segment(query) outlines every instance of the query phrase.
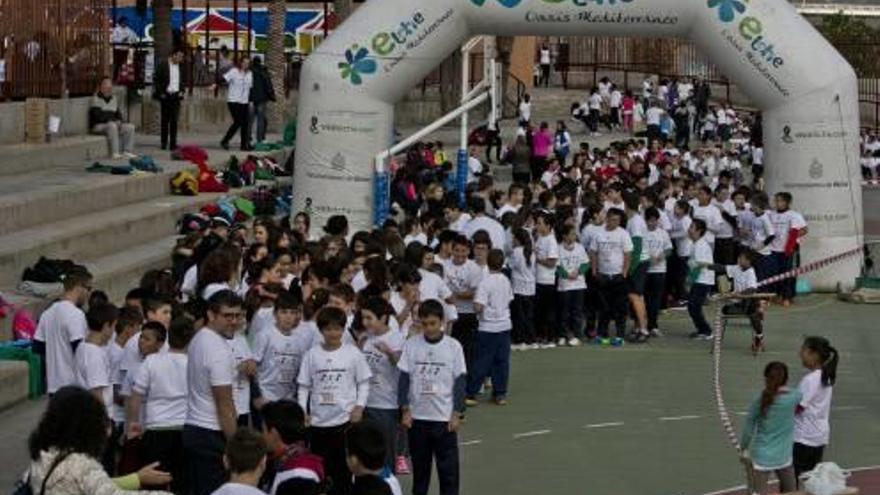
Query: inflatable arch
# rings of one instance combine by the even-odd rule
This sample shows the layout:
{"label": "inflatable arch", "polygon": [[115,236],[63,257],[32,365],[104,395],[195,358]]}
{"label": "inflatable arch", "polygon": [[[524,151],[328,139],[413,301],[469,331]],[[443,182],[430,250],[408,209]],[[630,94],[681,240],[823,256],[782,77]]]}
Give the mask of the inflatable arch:
{"label": "inflatable arch", "polygon": [[[571,35],[687,38],[696,43],[763,112],[768,191],[790,191],[795,197],[795,206],[808,220],[810,233],[801,249],[806,262],[851,249],[861,244],[862,221],[859,161],[857,84],[855,73],[839,53],[785,0],[373,0],[360,7],[306,62],[301,77],[298,116],[294,211],[310,208],[317,226],[333,214],[346,214],[355,227],[368,227],[372,221],[375,156],[393,144],[393,105],[444,59],[473,35]],[[814,287],[831,288],[839,281],[850,285],[859,272],[860,259],[820,273],[813,279]]]}

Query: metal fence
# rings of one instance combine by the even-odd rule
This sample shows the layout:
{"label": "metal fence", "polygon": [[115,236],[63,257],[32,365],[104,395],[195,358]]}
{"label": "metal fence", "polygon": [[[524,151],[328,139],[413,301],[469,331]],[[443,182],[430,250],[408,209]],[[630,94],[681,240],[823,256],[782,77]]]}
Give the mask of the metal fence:
{"label": "metal fence", "polygon": [[47,97],[59,97],[65,94],[87,94],[94,90],[96,80],[106,72],[108,64],[109,34],[107,11],[108,5],[105,0],[0,0],[0,35],[3,39],[2,54],[5,71],[2,88],[4,96],[18,98],[34,96]]}

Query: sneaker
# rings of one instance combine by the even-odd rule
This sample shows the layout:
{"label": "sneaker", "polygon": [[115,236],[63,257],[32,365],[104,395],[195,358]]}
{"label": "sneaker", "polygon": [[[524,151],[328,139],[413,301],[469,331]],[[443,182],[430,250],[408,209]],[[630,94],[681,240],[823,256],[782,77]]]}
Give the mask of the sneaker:
{"label": "sneaker", "polygon": [[503,397],[500,397],[493,399],[493,403],[497,406],[504,406],[508,405],[507,399]]}
{"label": "sneaker", "polygon": [[512,344],[511,347],[511,351],[519,351],[523,350],[523,348],[521,344]]}
{"label": "sneaker", "polygon": [[132,159],[137,158],[138,158],[138,155],[135,154],[130,152],[125,152],[121,154],[126,158]]}
{"label": "sneaker", "polygon": [[529,344],[528,347],[529,350],[537,350],[541,349],[541,346],[539,344],[535,343],[531,344]]}
{"label": "sneaker", "polygon": [[563,337],[561,337],[557,340],[556,345],[557,346],[562,347],[567,345],[567,340]]}
{"label": "sneaker", "polygon": [[477,407],[480,403],[474,398],[469,397],[465,399],[465,405],[468,407]]}
{"label": "sneaker", "polygon": [[712,333],[708,334],[700,334],[700,335],[699,339],[709,341],[713,340],[714,334]]}
{"label": "sneaker", "polygon": [[614,337],[616,338],[611,339],[610,344],[613,347],[621,347],[625,344],[624,339],[623,339],[619,337]]}
{"label": "sneaker", "polygon": [[594,340],[596,344],[602,346],[609,346],[611,343],[611,339],[607,338],[598,337]]}
{"label": "sneaker", "polygon": [[113,154],[112,153],[111,159],[116,160],[120,160],[124,158],[125,157],[121,154],[117,153]]}
{"label": "sneaker", "polygon": [[541,348],[544,349],[553,349],[557,347],[557,345],[556,344],[552,342],[548,342],[541,345]]}
{"label": "sneaker", "polygon": [[395,464],[395,475],[407,475],[411,474],[409,463],[406,456],[401,455],[397,457]]}
{"label": "sneaker", "polygon": [[650,330],[650,336],[655,338],[662,337],[664,336],[663,332],[659,329],[657,328],[653,328],[655,329]]}
{"label": "sneaker", "polygon": [[578,347],[582,345],[582,344],[581,340],[575,337],[569,339],[567,343],[568,346],[573,347]]}

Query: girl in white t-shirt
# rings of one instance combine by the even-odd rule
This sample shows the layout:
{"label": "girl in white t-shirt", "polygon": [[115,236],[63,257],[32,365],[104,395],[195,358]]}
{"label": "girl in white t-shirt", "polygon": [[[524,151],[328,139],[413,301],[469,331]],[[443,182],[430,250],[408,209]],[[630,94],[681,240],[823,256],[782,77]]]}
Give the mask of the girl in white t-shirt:
{"label": "girl in white t-shirt", "polygon": [[689,337],[696,339],[710,340],[712,336],[712,330],[703,313],[703,306],[711,293],[715,282],[715,277],[712,267],[714,263],[713,250],[707,239],[707,231],[706,222],[701,219],[694,219],[689,230],[689,235],[694,244],[693,253],[689,262],[693,279],[687,303],[688,312],[696,329]]}
{"label": "girl in white t-shirt", "polygon": [[511,273],[511,279],[514,295],[514,300],[511,306],[513,333],[512,331],[513,350],[537,349],[534,317],[536,286],[536,258],[534,253],[531,235],[527,230],[521,228],[514,231],[514,249],[512,255],[506,260]]}
{"label": "girl in white t-shirt", "polygon": [[587,289],[586,276],[589,270],[589,259],[585,249],[578,241],[577,231],[573,225],[566,225],[560,233],[562,242],[559,248],[559,264],[557,268],[559,308],[560,320],[558,330],[558,345],[580,346],[584,337],[584,293]]}
{"label": "girl in white t-shirt", "polygon": [[800,382],[799,389],[802,394],[802,399],[796,410],[795,423],[793,460],[796,476],[814,469],[817,464],[822,461],[824,449],[829,442],[830,432],[829,416],[839,359],[839,352],[824,337],[807,337],[803,343],[800,354],[803,365],[809,371]]}

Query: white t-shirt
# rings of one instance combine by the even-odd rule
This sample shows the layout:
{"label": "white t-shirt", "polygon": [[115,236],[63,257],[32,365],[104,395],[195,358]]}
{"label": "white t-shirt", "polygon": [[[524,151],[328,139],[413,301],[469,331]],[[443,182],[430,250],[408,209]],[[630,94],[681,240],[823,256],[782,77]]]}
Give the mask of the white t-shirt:
{"label": "white t-shirt", "polygon": [[75,365],[76,384],[90,391],[102,387],[102,399],[109,419],[113,415],[113,391],[109,358],[106,348],[89,342],[81,342],[77,348],[75,355]]}
{"label": "white t-shirt", "polygon": [[[109,344],[107,350],[110,363],[111,373],[111,382],[114,387],[122,385],[122,380],[124,377],[120,372],[120,367],[124,352],[124,348],[118,345],[114,339]],[[124,405],[122,406],[114,404],[112,417],[113,421],[120,423],[124,423],[126,419],[126,414]]]}
{"label": "white t-shirt", "polygon": [[596,110],[596,111],[601,110],[602,102],[602,97],[599,93],[595,93],[590,95],[588,99],[588,106],[591,111]]}
{"label": "white t-shirt", "polygon": [[445,281],[438,275],[430,271],[419,268],[419,273],[421,276],[421,281],[419,287],[420,297],[420,301],[435,300],[442,302],[447,300],[452,294],[452,293]]}
{"label": "white t-shirt", "polygon": [[830,431],[829,416],[833,390],[832,386],[823,386],[821,380],[822,370],[814,370],[803,377],[799,385],[799,389],[803,396],[800,405],[803,409],[802,413],[795,416],[794,442],[813,447],[826,446],[829,442]]}
{"label": "white t-shirt", "polygon": [[655,125],[659,126],[663,115],[664,111],[658,107],[650,107],[646,112],[646,125]]}
{"label": "white t-shirt", "polygon": [[[734,227],[726,220],[722,217],[719,223],[716,237],[720,239],[731,239],[734,235]],[[719,215],[724,212],[735,217],[738,216],[735,205],[732,201],[729,199],[720,204],[717,200],[713,200],[713,203],[719,211]]]}
{"label": "white t-shirt", "polygon": [[262,491],[252,486],[231,482],[227,482],[210,495],[266,495]]}
{"label": "white t-shirt", "polygon": [[409,395],[412,419],[425,421],[446,422],[450,420],[453,414],[454,402],[453,394],[455,381],[458,377],[466,374],[467,370],[463,351],[460,342],[450,337],[444,336],[439,342],[431,344],[420,334],[406,340],[398,367],[401,371],[411,375]]}
{"label": "white t-shirt", "polygon": [[205,327],[198,331],[191,341],[188,347],[187,380],[189,391],[187,398],[187,415],[186,424],[216,431],[221,430],[213,394],[212,387],[232,386],[237,374],[235,367],[235,361],[230,344],[225,339],[212,329]]}
{"label": "white t-shirt", "polygon": [[604,225],[600,225],[589,223],[582,228],[580,232],[579,239],[581,243],[584,247],[586,251],[589,251],[593,238],[598,234],[598,232],[605,229]]}
{"label": "white t-shirt", "polygon": [[469,183],[477,180],[477,176],[483,173],[484,169],[483,165],[477,157],[471,156],[468,159],[468,176],[467,180]]}
{"label": "white t-shirt", "polygon": [[485,215],[481,215],[472,219],[464,228],[464,233],[471,241],[476,232],[483,230],[488,234],[492,244],[492,249],[504,249],[506,239],[506,235],[503,226],[495,219]]}
{"label": "white t-shirt", "polygon": [[174,352],[150,354],[138,369],[134,377],[133,391],[144,397],[143,426],[147,429],[177,427],[182,427],[186,421],[188,388],[187,381],[188,355]]}
{"label": "white t-shirt", "polygon": [[254,358],[248,342],[244,332],[236,332],[233,338],[228,342],[232,351],[236,370],[235,379],[233,386],[233,396],[237,415],[241,415],[250,413],[250,402],[251,396],[250,379],[238,370],[239,365],[248,360],[253,360]]}
{"label": "white t-shirt", "polygon": [[[634,214],[628,219],[626,229],[631,238],[631,239],[640,238],[644,238],[647,231],[647,225],[641,214]],[[649,256],[644,247],[644,241],[638,262],[641,263],[649,260]]]}
{"label": "white t-shirt", "polygon": [[[713,250],[705,236],[694,242],[693,262],[697,263],[710,265],[714,263]],[[714,286],[715,282],[715,276],[713,270],[707,266],[700,269],[699,274],[695,282],[704,285]]]}
{"label": "white t-shirt", "polygon": [[450,223],[449,229],[455,232],[463,234],[465,228],[472,218],[469,214],[465,213],[461,213],[458,218],[458,219]]}
{"label": "white t-shirt", "polygon": [[181,293],[184,298],[185,303],[190,297],[195,296],[198,283],[198,265],[195,264],[188,268],[184,275],[181,285]]}
{"label": "white t-shirt", "polygon": [[426,247],[429,243],[428,240],[427,235],[423,233],[420,233],[415,235],[409,234],[404,239],[404,245],[407,246],[413,242],[418,242]]}
{"label": "white t-shirt", "polygon": [[[483,276],[484,272],[473,260],[467,260],[463,265],[456,265],[451,259],[444,264],[444,275],[447,285],[454,294],[468,292],[475,292]],[[459,314],[471,314],[475,313],[473,304],[473,300],[466,300],[453,296],[456,309]]]}
{"label": "white t-shirt", "polygon": [[611,276],[623,274],[625,254],[633,252],[633,244],[629,234],[622,228],[619,227],[614,230],[610,231],[606,228],[602,228],[591,241],[590,252],[597,252],[597,269],[598,273]]}
{"label": "white t-shirt", "polygon": [[701,206],[698,204],[693,205],[692,219],[702,219],[706,224],[707,230],[705,236],[706,239],[709,244],[714,245],[715,236],[719,231],[722,222],[724,221],[718,208],[713,203],[706,206]]}
{"label": "white t-shirt", "polygon": [[652,261],[648,269],[648,273],[666,273],[667,269],[667,262],[665,253],[672,250],[673,246],[669,234],[663,229],[658,227],[653,230],[648,229],[643,236],[643,253],[647,255],[650,260],[660,255],[661,260],[657,262]]}
{"label": "white t-shirt", "polygon": [[527,261],[522,247],[516,247],[507,262],[511,272],[512,289],[515,295],[530,296],[534,296],[536,292],[536,256],[532,252],[531,259]]}
{"label": "white t-shirt", "polygon": [[725,267],[727,276],[732,279],[735,292],[742,292],[748,290],[758,288],[758,283],[756,273],[753,267],[747,270],[743,270],[739,265],[729,265]]}
{"label": "white t-shirt", "polygon": [[551,63],[551,53],[549,49],[541,49],[540,52],[540,64],[543,65],[550,65]]}
{"label": "white t-shirt", "polygon": [[[534,250],[537,260],[559,259],[559,246],[555,237],[552,233],[545,236],[539,237],[535,243]],[[536,283],[540,285],[555,285],[556,279],[555,280],[556,264],[552,267],[547,267],[537,262],[536,277]]]}
{"label": "white t-shirt", "polygon": [[263,332],[273,327],[275,323],[274,310],[273,306],[261,307],[254,313],[250,323],[248,333],[253,342]]}
{"label": "white t-shirt", "polygon": [[263,396],[267,401],[275,401],[284,399],[296,400],[297,379],[302,360],[307,352],[313,347],[314,336],[305,325],[301,324],[291,331],[290,335],[285,335],[279,330],[274,325],[254,339],[253,350],[253,355],[258,364],[258,379]]}
{"label": "white t-shirt", "polygon": [[88,330],[85,315],[78,307],[68,300],[61,300],[52,305],[40,316],[39,321],[35,334],[35,340],[43,342],[46,348],[47,391],[53,395],[59,388],[76,383],[74,352],[71,343],[78,340],[83,340]]}
{"label": "white t-shirt", "polygon": [[752,161],[753,165],[763,165],[764,159],[764,151],[762,147],[754,147],[752,150]]}
{"label": "white t-shirt", "polygon": [[771,252],[771,245],[765,245],[765,242],[768,237],[774,234],[774,226],[770,220],[770,216],[768,212],[764,212],[761,216],[755,216],[753,221],[751,223],[751,228],[752,248],[760,254],[763,255],[769,255]]}
{"label": "white t-shirt", "polygon": [[670,218],[671,226],[669,232],[670,236],[673,240],[676,250],[676,255],[682,258],[686,258],[691,255],[693,244],[688,235],[688,231],[692,223],[692,219],[689,215],[685,215],[679,218],[674,215]]}
{"label": "white t-shirt", "polygon": [[351,345],[344,344],[338,349],[329,352],[321,346],[314,347],[306,355],[302,363],[298,377],[300,406],[309,411],[312,426],[321,427],[330,427],[342,425],[349,421],[351,412],[356,405],[366,406],[369,396],[358,397],[358,386],[369,381],[372,375],[369,365],[360,350]]}
{"label": "white t-shirt", "polygon": [[241,104],[249,104],[250,92],[253,83],[253,73],[250,71],[244,72],[234,67],[226,72],[223,76],[228,85],[227,102]]}
{"label": "white t-shirt", "polygon": [[797,212],[790,210],[783,212],[774,211],[768,212],[774,231],[775,237],[769,248],[774,252],[784,252],[788,239],[790,230],[795,229],[802,229],[806,227],[806,223],[803,217]]}
{"label": "white t-shirt", "polygon": [[521,210],[521,206],[516,206],[506,203],[502,205],[496,213],[496,218],[501,219],[505,214],[509,212],[517,213]]}
{"label": "white t-shirt", "polygon": [[368,335],[363,347],[363,354],[372,373],[370,381],[370,390],[366,407],[387,410],[398,410],[398,389],[399,371],[386,354],[378,349],[377,344],[384,343],[392,352],[401,353],[405,342],[405,336],[399,332],[390,330],[381,336]]}
{"label": "white t-shirt", "polygon": [[506,276],[500,273],[490,273],[482,279],[477,289],[474,302],[481,305],[483,309],[479,317],[479,331],[490,333],[501,333],[512,329],[510,310],[510,304],[513,299],[513,290],[509,281]]}
{"label": "white t-shirt", "polygon": [[[589,263],[589,259],[583,246],[576,242],[568,248],[564,243],[559,246],[559,261],[558,266],[564,269],[566,273],[579,271],[582,265]],[[566,277],[559,277],[557,289],[561,292],[579,290],[584,290],[587,288],[585,275],[579,273],[576,279],[572,280]]]}
{"label": "white t-shirt", "polygon": [[621,105],[623,96],[619,90],[613,90],[610,95],[610,102],[609,104],[611,108],[619,108]]}
{"label": "white t-shirt", "polygon": [[519,110],[520,120],[525,121],[530,121],[531,113],[531,103],[529,102],[522,101],[519,106]]}

